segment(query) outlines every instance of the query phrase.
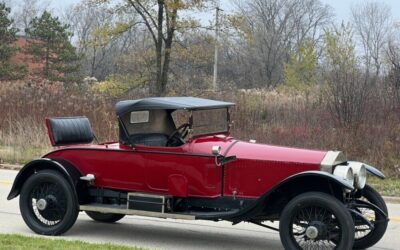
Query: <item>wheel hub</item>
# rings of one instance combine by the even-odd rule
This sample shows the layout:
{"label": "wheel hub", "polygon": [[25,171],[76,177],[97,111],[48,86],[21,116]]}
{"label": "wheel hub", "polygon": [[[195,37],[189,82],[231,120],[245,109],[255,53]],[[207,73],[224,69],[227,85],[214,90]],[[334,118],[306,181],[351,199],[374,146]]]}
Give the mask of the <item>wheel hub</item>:
{"label": "wheel hub", "polygon": [[317,227],[313,226],[309,226],[308,228],[307,226],[306,232],[306,236],[310,239],[316,239],[318,236],[318,232],[319,234]]}
{"label": "wheel hub", "polygon": [[36,205],[38,209],[38,210],[42,211],[46,209],[47,205],[47,201],[44,199],[39,199],[36,203]]}

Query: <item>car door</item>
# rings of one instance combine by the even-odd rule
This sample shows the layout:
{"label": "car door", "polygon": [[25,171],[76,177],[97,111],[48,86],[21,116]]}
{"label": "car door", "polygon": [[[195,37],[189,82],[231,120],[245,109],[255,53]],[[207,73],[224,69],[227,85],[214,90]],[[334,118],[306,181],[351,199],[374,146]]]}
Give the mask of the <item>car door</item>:
{"label": "car door", "polygon": [[221,196],[222,188],[221,182],[222,180],[222,169],[216,165],[214,157],[210,154],[193,154],[188,151],[188,144],[180,147],[156,147],[137,145],[135,147],[135,151],[141,154],[145,162],[146,185],[149,192],[158,193],[182,197],[206,197],[211,198]]}

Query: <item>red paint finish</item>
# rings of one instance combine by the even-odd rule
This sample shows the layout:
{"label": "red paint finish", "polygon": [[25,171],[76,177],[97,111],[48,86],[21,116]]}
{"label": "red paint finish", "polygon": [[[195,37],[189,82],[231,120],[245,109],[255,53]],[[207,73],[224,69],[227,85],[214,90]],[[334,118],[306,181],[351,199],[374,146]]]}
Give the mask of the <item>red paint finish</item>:
{"label": "red paint finish", "polygon": [[[134,149],[120,148],[117,143],[112,145],[68,147],[63,147],[43,157],[56,159],[61,158],[68,161],[79,168],[83,175],[90,173],[96,176],[95,185],[100,187],[118,189],[130,191],[145,192],[160,194],[170,194],[168,180],[170,176],[181,175],[187,179],[187,190],[186,195],[194,197],[219,197],[221,194],[222,169],[215,165],[214,158],[210,155],[206,156],[202,155],[192,155],[186,151],[187,145],[183,147],[174,149],[158,147],[148,147],[138,146]],[[178,187],[173,187],[176,193]],[[182,196],[184,190],[179,190]]]}
{"label": "red paint finish", "polygon": [[[150,147],[137,145],[133,148],[117,143],[109,143],[101,145],[78,145],[59,148],[43,157],[56,159],[61,158],[70,162],[79,168],[84,175],[90,173],[96,176],[95,186],[101,187],[140,192],[144,192],[184,197],[197,197],[214,198],[224,195],[251,198],[255,198],[266,192],[281,181],[291,175],[308,170],[319,170],[321,162],[326,152],[256,144],[238,141],[227,135],[218,135],[216,136],[207,136],[194,139],[180,147]],[[238,160],[221,167],[215,165],[215,159],[211,152],[211,148],[216,145],[221,146],[221,154],[228,156],[236,155]]]}
{"label": "red paint finish", "polygon": [[168,178],[168,190],[170,195],[178,197],[187,197],[188,195],[188,183],[187,179],[184,175],[180,175],[176,174],[174,175],[170,175]]}
{"label": "red paint finish", "polygon": [[241,141],[237,142],[231,147],[235,140],[231,137],[212,137],[210,138],[202,138],[195,141],[192,145],[195,151],[204,153],[211,149],[212,145],[218,145],[222,147],[221,153],[227,156],[235,155],[239,159],[224,166],[224,189],[223,187],[224,196],[235,196],[245,198],[257,198],[271,188],[279,183],[286,178],[300,172],[320,169],[320,164],[327,151],[308,150],[251,143]]}

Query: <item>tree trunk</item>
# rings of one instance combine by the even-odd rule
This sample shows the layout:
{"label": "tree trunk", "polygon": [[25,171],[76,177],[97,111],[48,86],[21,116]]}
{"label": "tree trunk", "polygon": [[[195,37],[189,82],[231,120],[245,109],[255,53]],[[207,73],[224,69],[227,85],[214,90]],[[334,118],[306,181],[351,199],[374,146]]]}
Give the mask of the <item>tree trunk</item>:
{"label": "tree trunk", "polygon": [[164,60],[164,62],[162,72],[160,85],[161,89],[161,94],[164,96],[167,92],[168,76],[169,72],[169,68],[171,57],[172,44],[173,40],[174,33],[176,26],[177,13],[177,9],[174,9],[171,14],[171,18],[169,28],[168,25],[167,37],[165,41]]}
{"label": "tree trunk", "polygon": [[155,92],[150,94],[153,94],[157,96],[164,96],[165,94],[162,87],[162,75],[163,69],[162,62],[163,58],[162,58],[163,36],[163,32],[164,10],[164,2],[163,0],[159,0],[158,3],[158,23],[157,32],[156,53],[156,76],[155,89],[154,87]]}
{"label": "tree trunk", "polygon": [[167,91],[168,77],[170,60],[171,50],[171,43],[168,45],[167,43],[164,53],[165,53],[164,58],[164,62],[163,66],[161,79],[160,84],[160,94],[161,96],[165,96]]}

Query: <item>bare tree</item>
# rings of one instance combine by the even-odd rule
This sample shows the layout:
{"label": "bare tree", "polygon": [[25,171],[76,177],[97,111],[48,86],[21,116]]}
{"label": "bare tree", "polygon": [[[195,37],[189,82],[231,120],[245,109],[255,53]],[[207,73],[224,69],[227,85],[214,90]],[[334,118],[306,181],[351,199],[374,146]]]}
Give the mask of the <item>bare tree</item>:
{"label": "bare tree", "polygon": [[352,14],[352,19],[356,33],[358,36],[362,45],[364,54],[364,61],[368,74],[372,66],[375,76],[380,75],[383,58],[383,53],[388,41],[393,25],[391,18],[391,10],[389,6],[381,1],[366,1],[359,4],[352,6],[351,10]]}
{"label": "bare tree", "polygon": [[355,47],[352,35],[352,31],[350,27],[342,24],[340,28],[335,28],[328,30],[325,34],[324,78],[327,83],[327,92],[325,98],[332,114],[336,119],[339,125],[342,127],[354,129],[358,127],[365,117],[367,105],[372,91],[370,77],[361,71],[355,50]]}
{"label": "bare tree", "polygon": [[256,64],[257,65],[251,73],[255,82],[263,83],[264,87],[274,87],[282,81],[283,77],[283,65],[288,59],[288,53],[296,50],[306,39],[315,43],[320,42],[321,29],[331,20],[332,14],[330,7],[323,4],[318,0],[279,0],[275,1],[267,0],[254,0],[252,1],[236,1],[237,7],[245,19],[247,32],[250,33],[250,40],[242,50],[249,51],[247,55],[247,67],[251,67]]}
{"label": "bare tree", "polygon": [[[100,80],[105,79],[108,75],[118,73],[118,61],[134,46],[135,41],[139,39],[136,32],[135,25],[137,17],[136,13],[131,11],[126,10],[115,13],[105,6],[92,4],[90,1],[85,1],[73,6],[73,10],[66,13],[65,14],[71,25],[74,36],[73,40],[76,45],[80,54],[84,55],[82,62],[82,71],[86,75],[95,77]],[[122,23],[126,23],[128,25],[121,26],[117,26]],[[120,32],[121,27],[124,32],[121,36]],[[117,35],[113,34],[118,29]]]}
{"label": "bare tree", "polygon": [[400,109],[400,45],[399,41],[391,41],[389,44],[388,48],[386,53],[389,65],[388,79],[389,85],[390,83],[389,91],[394,98],[398,108]]}
{"label": "bare tree", "polygon": [[14,15],[16,26],[23,33],[25,32],[33,18],[39,15],[43,12],[49,8],[50,2],[51,1],[45,0],[22,0],[18,1],[14,1],[15,7]]}

